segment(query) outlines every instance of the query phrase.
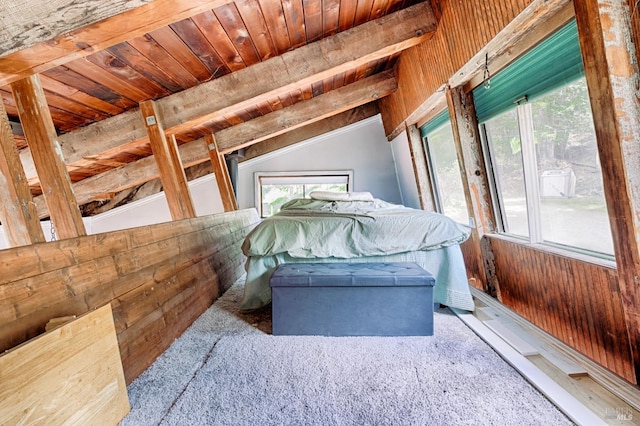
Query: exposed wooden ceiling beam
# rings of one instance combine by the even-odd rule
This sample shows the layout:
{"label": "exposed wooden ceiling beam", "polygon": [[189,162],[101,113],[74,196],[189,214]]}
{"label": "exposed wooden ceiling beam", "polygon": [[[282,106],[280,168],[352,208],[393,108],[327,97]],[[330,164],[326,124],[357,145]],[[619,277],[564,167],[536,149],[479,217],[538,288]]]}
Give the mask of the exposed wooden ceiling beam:
{"label": "exposed wooden ceiling beam", "polygon": [[[234,113],[273,97],[287,94],[294,90],[415,45],[429,38],[435,30],[437,23],[429,2],[424,2],[350,29],[276,57],[157,101],[158,112],[163,118],[168,133],[176,133],[196,127],[218,117]],[[146,133],[139,121],[139,114],[136,109],[58,137],[67,165],[128,143],[138,143],[146,138]],[[28,179],[36,175],[30,165],[30,152],[26,151],[21,155]]]}
{"label": "exposed wooden ceiling beam", "polygon": [[215,134],[220,151],[225,154],[287,132],[292,130],[359,106],[388,95],[397,89],[397,83],[392,72],[380,73],[308,100],[220,131]]}
{"label": "exposed wooden ceiling beam", "polygon": [[97,51],[145,34],[156,29],[228,3],[234,0],[138,0],[134,1],[114,0],[108,2],[96,0],[80,2],[73,0],[60,1],[40,0],[24,0],[19,2],[5,0],[0,3],[0,20],[3,36],[0,41],[0,85],[7,84],[33,74],[42,72],[75,59],[86,56]]}
{"label": "exposed wooden ceiling beam", "polygon": [[[142,184],[160,177],[158,166],[154,157],[150,156],[125,165],[74,183],[73,188],[78,205],[83,205],[92,201],[104,199],[106,194],[113,194]],[[178,148],[183,168],[187,168],[209,160],[205,139],[203,138],[181,145]],[[42,195],[33,198],[40,218],[44,218],[49,215]]]}
{"label": "exposed wooden ceiling beam", "polygon": [[[116,193],[160,177],[157,163],[152,155],[139,160],[80,181],[73,184],[73,190],[78,204],[82,205],[95,200],[104,198],[104,194]],[[323,110],[322,104],[330,104],[335,111],[341,111],[342,104],[351,103],[351,109],[366,104],[377,98],[388,94],[396,88],[396,81],[390,71],[373,76],[350,85],[352,94],[341,93],[339,89],[298,104],[293,105],[287,109],[306,103],[307,107],[297,112],[307,117],[306,123],[310,124],[315,123],[327,117],[327,112]],[[202,138],[179,146],[179,153],[183,169],[210,160],[205,139]],[[272,120],[271,124],[261,123],[269,127],[266,131],[271,137],[282,136],[282,127],[277,124],[277,120]],[[38,196],[34,199],[40,219],[48,216],[48,212],[45,205],[43,196]],[[302,139],[305,134],[304,128],[298,128],[299,134]],[[272,140],[269,136],[260,140]],[[355,93],[360,95],[359,101]],[[304,122],[296,127],[304,126]],[[273,115],[280,111],[268,114]]]}
{"label": "exposed wooden ceiling beam", "polygon": [[277,150],[347,126],[373,116],[379,113],[377,102],[371,102],[361,106],[307,125],[303,127],[273,137],[247,147],[245,151],[245,155],[239,159],[240,163],[269,153]]}

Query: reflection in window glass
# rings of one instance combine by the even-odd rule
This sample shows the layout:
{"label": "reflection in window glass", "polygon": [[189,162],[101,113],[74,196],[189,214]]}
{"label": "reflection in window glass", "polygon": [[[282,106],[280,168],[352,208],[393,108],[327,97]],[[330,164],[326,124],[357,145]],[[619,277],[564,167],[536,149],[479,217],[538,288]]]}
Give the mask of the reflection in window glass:
{"label": "reflection in window glass", "polygon": [[582,78],[531,102],[532,108],[538,173],[540,186],[542,234],[543,240],[613,255],[613,244],[605,201],[595,133],[585,79]]}
{"label": "reflection in window glass", "polygon": [[504,232],[527,237],[529,236],[528,217],[524,181],[524,176],[521,147],[516,109],[513,108],[485,122],[484,127],[491,155],[499,201],[501,205]]}
{"label": "reflection in window glass", "polygon": [[300,198],[309,198],[309,195],[312,191],[321,190],[347,192],[347,183],[329,183],[325,184],[317,183],[309,184],[261,184],[262,206],[262,217],[267,217],[279,212],[282,205],[293,199]]}
{"label": "reflection in window glass", "polygon": [[435,175],[437,192],[440,204],[441,213],[463,224],[468,224],[468,212],[463,187],[462,179],[450,122],[447,122],[427,135],[426,139],[431,167]]}

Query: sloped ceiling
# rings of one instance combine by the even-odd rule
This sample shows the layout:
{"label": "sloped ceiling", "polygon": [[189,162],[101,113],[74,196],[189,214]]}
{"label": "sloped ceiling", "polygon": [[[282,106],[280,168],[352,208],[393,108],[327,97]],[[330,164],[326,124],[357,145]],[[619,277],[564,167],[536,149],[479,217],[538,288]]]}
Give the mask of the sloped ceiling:
{"label": "sloped ceiling", "polygon": [[0,19],[4,28],[0,42],[0,92],[41,218],[48,216],[26,139],[22,135],[18,110],[10,83],[38,73],[79,205],[106,200],[157,177],[157,172],[138,106],[142,101],[155,100],[166,134],[176,136],[185,168],[209,161],[203,137],[213,133],[223,153],[260,143],[264,145],[277,136],[333,116],[355,110],[393,92],[397,86],[392,72],[400,51],[430,38],[437,24],[430,2],[403,0],[264,0],[218,1],[157,0],[151,1],[56,1],[30,0],[22,2],[0,1]]}

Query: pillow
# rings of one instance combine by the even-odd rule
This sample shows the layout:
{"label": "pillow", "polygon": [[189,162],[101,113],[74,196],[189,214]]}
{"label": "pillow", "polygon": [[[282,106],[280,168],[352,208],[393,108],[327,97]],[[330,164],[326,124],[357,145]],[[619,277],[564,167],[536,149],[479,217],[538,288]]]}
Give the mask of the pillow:
{"label": "pillow", "polygon": [[374,201],[373,195],[369,192],[349,192],[327,191],[313,191],[308,195],[313,199],[319,200],[334,201]]}

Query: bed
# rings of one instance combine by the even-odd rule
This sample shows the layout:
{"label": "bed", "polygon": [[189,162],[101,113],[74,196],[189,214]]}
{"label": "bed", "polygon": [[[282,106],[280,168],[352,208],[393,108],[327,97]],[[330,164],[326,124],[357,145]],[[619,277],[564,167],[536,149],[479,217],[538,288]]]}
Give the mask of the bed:
{"label": "bed", "polygon": [[283,205],[279,213],[264,220],[247,235],[242,246],[243,253],[247,256],[246,269],[247,274],[241,309],[246,311],[258,309],[270,303],[271,299],[270,277],[278,265],[286,263],[333,262],[415,262],[435,276],[434,301],[449,306],[470,311],[475,309],[470,291],[463,259],[459,244],[469,237],[470,229],[442,215],[386,202],[373,197],[368,193],[336,193],[314,192],[311,199],[295,199]]}

